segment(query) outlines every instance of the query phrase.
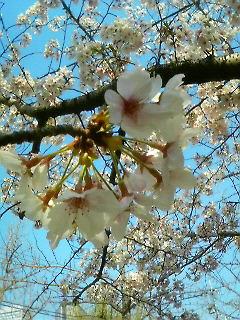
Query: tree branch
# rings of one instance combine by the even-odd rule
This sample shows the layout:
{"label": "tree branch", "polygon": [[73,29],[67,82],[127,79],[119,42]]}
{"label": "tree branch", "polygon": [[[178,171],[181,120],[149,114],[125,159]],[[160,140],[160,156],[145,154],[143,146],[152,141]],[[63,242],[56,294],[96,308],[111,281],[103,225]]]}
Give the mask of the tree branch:
{"label": "tree branch", "polygon": [[74,297],[73,302],[73,303],[77,303],[77,302],[80,298],[84,292],[94,285],[99,281],[100,281],[103,273],[103,271],[107,261],[108,245],[104,246],[103,248],[101,260],[101,263],[97,274],[93,281],[91,282],[86,286]]}
{"label": "tree branch", "polygon": [[149,71],[153,73],[161,75],[163,82],[164,86],[168,80],[176,74],[182,73],[185,74],[184,84],[199,84],[216,81],[228,81],[234,79],[240,79],[240,56],[230,57],[226,57],[218,58],[211,57],[204,59],[196,61],[198,62],[185,61],[178,63],[171,63],[164,65],[156,65],[152,67]]}
{"label": "tree branch", "polygon": [[[31,152],[36,154],[39,153],[42,139],[42,137],[38,138],[40,139],[36,139],[33,143]],[[45,127],[46,123],[46,120],[39,120],[38,123],[38,128],[40,128],[40,129]]]}
{"label": "tree branch", "polygon": [[104,94],[106,90],[112,88],[112,89],[116,88],[116,79],[111,84],[104,86],[97,90],[94,90],[79,97],[74,98],[66,100],[60,103],[58,107],[54,106],[48,106],[40,107],[28,106],[30,105],[20,106],[18,109],[21,114],[29,115],[27,116],[40,119],[57,118],[55,117],[71,114],[78,114],[83,111],[89,111],[93,110],[98,107],[104,105],[105,101],[104,98]]}
{"label": "tree branch", "polygon": [[85,133],[83,129],[79,127],[80,128],[75,128],[70,125],[59,125],[55,126],[47,126],[42,128],[38,128],[31,130],[25,130],[15,131],[11,133],[0,133],[0,146],[5,146],[9,144],[20,144],[24,142],[32,142],[36,141],[38,142],[43,138],[49,136],[49,137],[64,134],[68,134],[74,137],[77,136],[81,136],[85,135]]}
{"label": "tree branch", "polygon": [[80,21],[78,17],[77,19],[73,14],[69,6],[68,7],[64,0],[60,0],[62,4],[64,11],[65,9],[66,15],[67,13],[70,17],[79,27],[91,41],[94,41],[93,37],[91,35],[81,23],[80,25]]}
{"label": "tree branch", "polygon": [[[227,81],[233,79],[240,79],[240,58],[238,57],[233,58],[231,57],[203,59],[196,62],[186,61],[178,63],[169,63],[165,65],[155,65],[148,70],[153,74],[158,74],[162,77],[163,83],[164,87],[169,79],[176,74],[181,73],[185,74],[184,84],[198,84],[215,81]],[[116,89],[116,80],[113,80],[109,85],[103,86],[101,88],[72,99],[65,100],[57,107],[53,106],[35,107],[27,105],[19,107],[19,111],[23,114],[42,120],[70,114],[78,114],[83,111],[90,111],[105,104],[104,94],[107,89]]]}

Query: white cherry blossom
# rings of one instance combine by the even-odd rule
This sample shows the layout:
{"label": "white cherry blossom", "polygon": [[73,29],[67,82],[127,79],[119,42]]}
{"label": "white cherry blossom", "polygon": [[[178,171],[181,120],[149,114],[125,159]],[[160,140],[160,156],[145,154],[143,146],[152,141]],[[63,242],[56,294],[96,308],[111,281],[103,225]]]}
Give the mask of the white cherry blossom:
{"label": "white cherry blossom", "polygon": [[13,199],[13,200],[18,201],[20,201],[19,207],[24,213],[25,217],[33,221],[37,221],[39,220],[43,223],[44,220],[46,216],[47,212],[46,212],[49,208],[44,206],[44,204],[40,197],[33,193],[32,188],[32,182],[29,176],[25,175],[23,175],[20,181],[19,186]]}
{"label": "white cherry blossom", "polygon": [[[182,83],[184,75],[180,74],[175,76],[169,80],[164,91],[160,96],[160,101],[156,104],[158,93],[161,88],[162,81],[160,76],[150,78],[150,74],[146,70],[137,69],[133,72],[126,72],[121,75],[117,82],[117,89],[118,93],[112,90],[105,91],[105,101],[109,106],[110,122],[120,125],[129,135],[136,137],[147,138],[156,130],[162,132],[163,137],[173,140],[181,129],[183,120],[183,108],[190,103],[189,97],[185,91],[179,87]],[[170,133],[173,126],[174,134]]]}
{"label": "white cherry blossom", "polygon": [[76,226],[83,237],[92,242],[101,245],[106,243],[106,239],[102,233],[105,229],[109,227],[111,223],[120,211],[122,210],[117,199],[115,197],[111,191],[102,189],[93,188],[80,193],[68,190],[60,197],[58,203],[53,208],[48,211],[46,220],[43,226],[48,230],[48,238],[50,241],[53,248],[57,246],[59,241],[64,238],[70,236]]}

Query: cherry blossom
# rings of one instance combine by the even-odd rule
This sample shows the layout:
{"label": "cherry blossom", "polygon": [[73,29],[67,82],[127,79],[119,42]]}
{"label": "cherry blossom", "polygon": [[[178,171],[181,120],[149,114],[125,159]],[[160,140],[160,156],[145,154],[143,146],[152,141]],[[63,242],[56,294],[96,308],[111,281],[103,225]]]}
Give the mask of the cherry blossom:
{"label": "cherry blossom", "polygon": [[158,121],[157,114],[158,116],[159,111],[156,104],[151,103],[152,98],[154,98],[161,88],[162,81],[160,77],[150,78],[149,72],[138,69],[131,73],[125,73],[119,77],[117,84],[117,89],[118,93],[112,90],[107,90],[105,94],[105,100],[109,106],[110,122],[121,125],[122,129],[131,135],[145,137],[149,136],[157,125]]}
{"label": "cherry blossom", "polygon": [[0,164],[6,167],[6,169],[14,171],[20,173],[22,170],[22,162],[20,158],[15,151],[10,151],[0,150]]}
{"label": "cherry blossom", "polygon": [[[54,206],[47,212],[46,221],[45,219],[43,225],[48,231],[48,238],[50,241],[53,248],[57,246],[60,240],[70,236],[77,227],[84,238],[91,241],[98,246],[106,242],[106,240],[103,233],[105,229],[109,227],[114,219],[121,210],[119,203],[111,191],[102,189],[93,188],[80,193],[73,191],[65,191]],[[57,224],[56,221],[60,221]]]}
{"label": "cherry blossom", "polygon": [[[122,74],[117,81],[117,89],[118,93],[112,90],[106,90],[105,97],[106,102],[109,106],[110,122],[121,125],[122,129],[126,131],[130,135],[134,137],[141,137],[146,138],[150,136],[154,130],[160,130],[160,133],[168,140],[174,140],[182,127],[183,119],[183,108],[187,106],[190,102],[189,97],[185,91],[179,87],[182,83],[184,75],[180,74],[175,76],[169,80],[163,93],[159,96],[158,92],[160,92],[162,81],[159,76],[151,78],[149,73],[145,70],[137,69],[136,71]],[[173,133],[169,130],[170,126],[174,128]],[[156,94],[160,101],[156,103]]]}

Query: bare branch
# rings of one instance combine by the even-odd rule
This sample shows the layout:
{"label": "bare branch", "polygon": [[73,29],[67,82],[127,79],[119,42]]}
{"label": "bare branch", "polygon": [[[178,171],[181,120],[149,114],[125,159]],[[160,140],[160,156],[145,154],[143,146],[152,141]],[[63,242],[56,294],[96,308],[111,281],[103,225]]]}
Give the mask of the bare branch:
{"label": "bare branch", "polygon": [[31,130],[25,130],[15,131],[11,133],[0,133],[0,146],[5,146],[9,144],[20,144],[24,142],[32,142],[36,141],[38,142],[43,138],[49,136],[47,137],[55,136],[63,134],[68,134],[74,137],[77,136],[82,136],[85,134],[83,129],[79,127],[80,128],[75,128],[70,125],[59,125],[55,126],[47,126],[42,128],[38,128]]}

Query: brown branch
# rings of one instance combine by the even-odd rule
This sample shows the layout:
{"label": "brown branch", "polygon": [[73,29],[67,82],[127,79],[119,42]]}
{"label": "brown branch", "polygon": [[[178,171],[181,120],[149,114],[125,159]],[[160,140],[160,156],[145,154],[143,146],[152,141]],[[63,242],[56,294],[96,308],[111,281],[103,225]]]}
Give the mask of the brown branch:
{"label": "brown branch", "polygon": [[153,73],[161,75],[163,82],[164,86],[168,80],[175,75],[181,73],[185,74],[184,84],[199,84],[216,81],[226,81],[234,79],[240,79],[240,57],[231,58],[233,57],[229,57],[217,58],[212,57],[200,60],[196,61],[198,62],[185,61],[178,63],[172,63],[164,65],[158,65],[154,66],[149,70]]}
{"label": "brown branch", "polygon": [[[31,152],[36,154],[39,153],[42,139],[42,137],[39,137],[41,138],[35,140],[33,143]],[[39,129],[44,128],[46,124],[46,120],[44,119],[43,121],[41,120],[38,121],[38,127]]]}
{"label": "brown branch", "polygon": [[101,260],[101,263],[97,274],[94,280],[91,282],[86,286],[74,297],[73,302],[73,303],[77,303],[77,302],[84,292],[94,285],[99,281],[101,280],[103,271],[106,264],[107,255],[108,245],[104,246],[103,248]]}
{"label": "brown branch", "polygon": [[84,111],[90,111],[96,108],[105,104],[104,96],[105,90],[112,88],[112,89],[116,88],[116,82],[115,80],[109,85],[104,86],[99,89],[75,98],[66,100],[60,103],[58,107],[47,106],[41,107],[36,107],[27,105],[18,107],[18,109],[21,114],[24,114],[34,118],[43,119],[54,118],[65,115],[70,114],[78,114]]}
{"label": "brown branch", "polygon": [[10,133],[0,133],[0,146],[5,146],[9,144],[20,144],[24,142],[30,142],[39,141],[43,138],[48,136],[49,137],[55,136],[63,134],[68,134],[74,137],[77,136],[83,136],[85,133],[83,129],[79,127],[80,128],[75,128],[70,125],[58,125],[56,126],[47,126],[42,128],[38,128],[31,130],[23,130],[17,131]]}
{"label": "brown branch", "polygon": [[[165,65],[155,65],[148,70],[153,74],[158,74],[162,77],[163,83],[164,87],[169,79],[176,74],[181,73],[185,74],[184,84],[198,84],[215,81],[227,81],[233,79],[240,79],[240,58],[238,57],[233,58],[229,57],[222,58],[217,58],[203,59],[196,62],[186,61],[178,63],[169,63]],[[60,103],[58,107],[52,106],[37,107],[26,105],[18,108],[21,113],[38,119],[42,119],[54,118],[69,114],[78,114],[83,111],[89,111],[105,104],[104,94],[107,89],[116,89],[116,80],[113,80],[110,84],[76,98],[66,100]]]}
{"label": "brown branch", "polygon": [[2,218],[4,214],[19,204],[21,203],[19,202],[17,202],[13,204],[4,210],[0,215],[0,220]]}

